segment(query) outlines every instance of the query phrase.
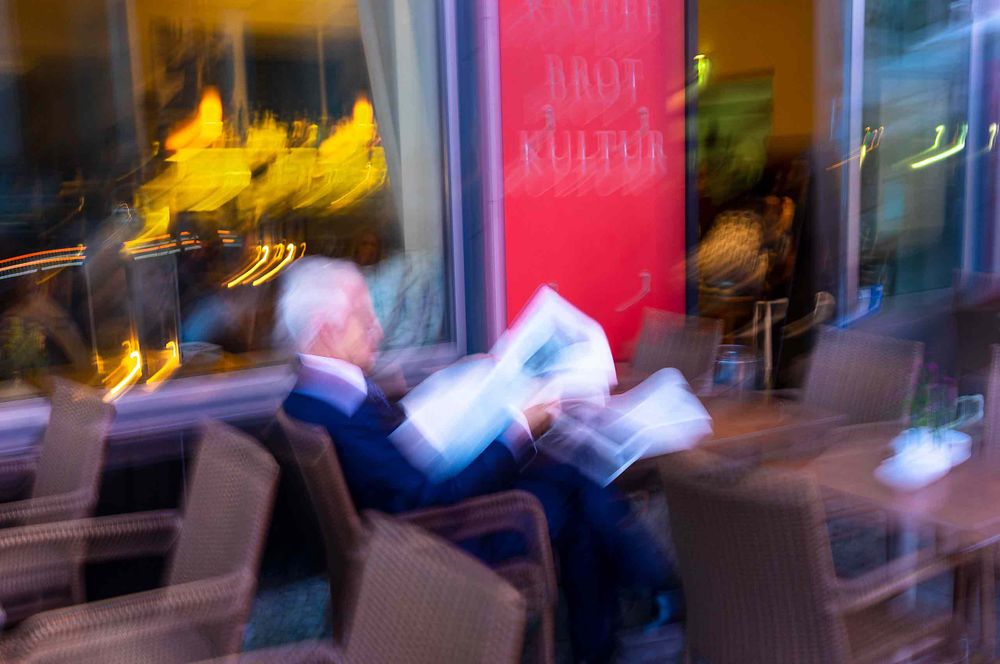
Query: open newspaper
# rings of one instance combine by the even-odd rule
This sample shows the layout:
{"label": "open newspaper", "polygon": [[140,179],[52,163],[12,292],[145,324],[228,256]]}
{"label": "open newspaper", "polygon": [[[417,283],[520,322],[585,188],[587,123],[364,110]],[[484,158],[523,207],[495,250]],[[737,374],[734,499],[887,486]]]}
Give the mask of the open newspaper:
{"label": "open newspaper", "polygon": [[[619,397],[609,398],[610,390],[617,382],[613,357],[603,328],[548,287],[541,287],[487,356],[467,358],[434,374],[411,391],[401,402],[408,419],[392,434],[395,443],[410,462],[434,479],[444,479],[461,471],[508,428],[527,406],[565,401],[578,409],[589,407],[599,414],[611,401],[628,411],[644,431],[655,423],[653,401],[659,400],[664,412],[672,412],[674,405],[666,402],[667,379],[662,378]],[[570,463],[577,458],[568,453],[568,441],[553,451]],[[579,420],[568,413],[556,417],[556,427],[565,420],[564,428]],[[643,438],[628,437],[630,451]]]}
{"label": "open newspaper", "polygon": [[712,433],[711,418],[677,369],[664,369],[657,372],[627,393],[611,397],[603,407],[584,401],[564,404],[551,429],[538,442],[539,449],[558,460],[576,466],[582,473],[601,485],[609,484],[640,457],[657,455],[688,448]]}

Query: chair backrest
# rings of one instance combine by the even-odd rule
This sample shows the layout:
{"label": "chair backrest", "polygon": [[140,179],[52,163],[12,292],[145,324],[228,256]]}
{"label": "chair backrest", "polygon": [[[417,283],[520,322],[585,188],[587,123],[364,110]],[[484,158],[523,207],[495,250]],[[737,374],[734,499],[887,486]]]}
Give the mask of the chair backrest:
{"label": "chair backrest", "polygon": [[984,417],[984,450],[990,455],[1000,455],[1000,344],[993,344],[991,348],[991,360],[987,388],[985,396]]}
{"label": "chair backrest", "polygon": [[366,664],[370,662],[392,662],[398,664],[435,664],[449,662],[504,664],[520,661],[526,623],[525,599],[511,586],[482,563],[447,543],[413,526],[373,513],[366,513],[371,532],[365,550],[365,564],[345,649],[346,664]]}
{"label": "chair backrest", "polygon": [[271,513],[278,472],[277,464],[271,455],[250,437],[218,421],[204,424],[200,445],[185,500],[183,521],[167,574],[167,584],[172,585],[249,571],[256,574]]}
{"label": "chair backrest", "polygon": [[363,526],[351,496],[333,444],[324,428],[292,419],[282,409],[277,416],[278,425],[291,451],[291,457],[313,506],[324,541],[330,585],[335,638],[342,639],[352,595],[353,567],[363,535]]}
{"label": "chair backrest", "polygon": [[103,402],[99,392],[69,381],[56,379],[54,383],[55,388],[50,400],[51,406],[49,421],[42,440],[31,496],[35,498],[77,493],[82,499],[72,511],[63,516],[67,519],[81,518],[89,513],[97,499],[99,482],[105,456],[106,440],[114,414],[114,407]]}
{"label": "chair backrest", "polygon": [[902,419],[907,415],[923,359],[924,345],[918,342],[823,326],[820,330],[811,358],[804,386],[803,402],[847,415],[850,424]]}
{"label": "chair backrest", "polygon": [[831,609],[830,582],[835,572],[824,523],[824,512],[817,487],[805,480],[715,457],[697,450],[669,455],[660,466],[669,512],[670,525],[687,604],[686,638],[695,655],[713,663],[768,664],[775,662],[804,662],[827,663],[847,661],[846,628]]}
{"label": "chair backrest", "polygon": [[695,392],[703,392],[711,388],[719,345],[722,337],[722,320],[690,317],[665,311],[648,308],[644,312],[642,327],[632,364],[640,372],[651,373],[663,368],[670,367],[678,369]]}

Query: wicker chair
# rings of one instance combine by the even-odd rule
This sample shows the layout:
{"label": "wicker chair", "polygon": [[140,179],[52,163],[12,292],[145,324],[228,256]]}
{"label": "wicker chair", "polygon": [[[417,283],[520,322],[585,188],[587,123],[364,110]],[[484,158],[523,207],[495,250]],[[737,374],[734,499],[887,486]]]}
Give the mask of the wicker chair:
{"label": "wicker chair", "polygon": [[905,422],[922,362],[924,348],[923,343],[829,327],[821,327],[800,398],[805,403],[847,415],[849,425],[886,421]]}
{"label": "wicker chair", "polygon": [[40,445],[40,454],[37,462],[28,467],[23,459],[16,460],[8,470],[0,464],[0,473],[34,474],[30,495],[27,499],[0,504],[0,528],[79,518],[89,515],[97,501],[99,482],[105,454],[105,441],[114,413],[113,406],[104,403],[98,393],[86,387],[64,380],[56,380],[52,397],[49,422]]}
{"label": "wicker chair", "polygon": [[[538,500],[526,492],[510,491],[467,500],[454,506],[421,510],[397,515],[401,519],[422,527],[449,541],[456,542],[499,532],[513,531],[522,534],[527,547],[527,556],[507,561],[497,567],[495,571],[524,594],[534,629],[529,630],[526,648],[535,662],[552,662],[554,658],[554,616],[558,593],[546,520]],[[289,456],[300,474],[316,513],[325,544],[330,585],[335,638],[343,638],[347,617],[352,615],[352,599],[357,596],[358,561],[363,528],[332,443],[326,431],[321,428],[293,420],[282,411],[277,415],[277,423],[282,435],[277,437],[291,449],[278,457]]]}
{"label": "wicker chair", "polygon": [[[462,664],[511,663],[519,660],[526,621],[524,600],[515,589],[474,559],[420,529],[377,514],[366,515],[363,541],[365,564],[358,583],[359,596],[345,649],[326,641],[310,641],[204,660],[201,664],[367,664],[379,661],[400,664],[436,664],[442,662]],[[40,643],[24,661],[33,664],[68,662],[91,664],[122,664],[136,662],[168,664],[195,661],[186,647],[192,623],[179,615],[112,634],[78,634],[76,639],[59,642],[54,646]]]}
{"label": "wicker chair", "polygon": [[633,374],[628,382],[635,383],[643,377],[663,368],[670,367],[678,369],[697,394],[708,394],[712,388],[718,349],[722,336],[722,321],[714,319],[690,317],[665,311],[648,308],[644,311],[643,322],[638,342],[630,368]]}
{"label": "wicker chair", "polygon": [[[0,602],[30,592],[34,581],[62,565],[67,558],[82,562],[104,562],[140,556],[170,554],[164,588],[40,613],[25,620],[0,642],[0,661],[27,659],[44,646],[45,652],[58,652],[60,648],[74,648],[90,638],[95,643],[127,641],[135,657],[131,661],[176,661],[182,654],[186,661],[237,652],[256,586],[256,575],[276,484],[277,464],[263,448],[240,432],[220,423],[206,424],[181,519],[174,511],[147,512],[22,527],[0,532]],[[143,650],[156,644],[156,638],[133,640],[130,634],[145,631],[152,633],[172,632],[173,652],[158,659],[155,652]]]}
{"label": "wicker chair", "polygon": [[526,606],[524,597],[495,573],[475,559],[420,529],[374,513],[365,513],[371,534],[365,549],[365,569],[360,578],[357,599],[348,634],[345,659],[350,663],[389,662],[404,664],[436,664],[440,662],[471,664],[513,663],[521,660],[526,621]]}
{"label": "wicker chair", "polygon": [[932,616],[887,605],[886,601],[919,583],[957,569],[958,562],[921,551],[848,581],[836,578],[824,521],[823,507],[817,486],[804,478],[719,459],[697,450],[672,455],[661,464],[661,474],[670,512],[670,523],[687,600],[686,646],[689,659],[697,656],[715,664],[893,662],[897,656],[912,657],[955,646],[961,622],[951,613]]}
{"label": "wicker chair", "polygon": [[[51,401],[50,421],[40,445],[40,457],[36,460],[17,459],[0,469],[0,474],[15,475],[32,479],[30,498],[0,504],[0,533],[18,526],[81,518],[90,515],[97,501],[99,484],[105,451],[105,440],[114,412],[111,406],[103,403],[99,394],[75,383],[58,380]],[[51,568],[31,581],[31,593],[7,602],[7,620],[15,621],[34,613],[84,601],[82,568],[68,555],[59,561],[53,560]]]}

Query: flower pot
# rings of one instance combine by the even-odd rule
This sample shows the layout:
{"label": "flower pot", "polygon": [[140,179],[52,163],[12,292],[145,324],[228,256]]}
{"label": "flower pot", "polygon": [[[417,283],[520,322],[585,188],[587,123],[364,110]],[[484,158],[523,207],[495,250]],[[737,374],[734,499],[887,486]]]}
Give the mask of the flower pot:
{"label": "flower pot", "polygon": [[880,481],[896,490],[911,491],[927,486],[947,474],[951,468],[967,460],[971,454],[971,437],[961,432],[950,429],[940,429],[936,431],[925,427],[904,430],[891,443],[895,455],[886,460],[876,469],[875,474]]}
{"label": "flower pot", "polygon": [[905,430],[895,437],[891,442],[891,446],[897,455],[909,448],[921,449],[927,446],[938,446],[948,451],[951,466],[953,467],[967,460],[971,454],[972,439],[968,434],[949,428],[943,428],[936,431],[927,427],[918,427]]}

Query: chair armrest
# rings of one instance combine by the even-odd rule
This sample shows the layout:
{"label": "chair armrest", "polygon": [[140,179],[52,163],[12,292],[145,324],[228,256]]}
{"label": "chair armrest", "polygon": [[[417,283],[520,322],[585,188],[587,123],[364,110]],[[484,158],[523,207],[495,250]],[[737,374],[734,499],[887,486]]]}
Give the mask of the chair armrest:
{"label": "chair armrest", "polygon": [[19,661],[28,655],[39,656],[41,652],[79,655],[91,648],[100,649],[102,641],[120,639],[130,632],[137,633],[136,638],[161,641],[170,644],[170,636],[200,628],[218,629],[221,624],[233,632],[224,636],[218,646],[220,652],[225,653],[238,651],[241,624],[249,610],[256,579],[252,573],[242,572],[152,590],[116,598],[47,611],[30,617],[11,632],[5,650],[15,656],[10,661]]}
{"label": "chair armrest", "polygon": [[95,502],[95,497],[81,492],[74,492],[65,494],[26,499],[0,504],[0,528],[7,528],[13,526],[19,526],[28,522],[63,521],[86,509]]}
{"label": "chair armrest", "polygon": [[893,560],[887,564],[855,578],[849,579],[838,579],[834,582],[835,590],[835,608],[840,612],[851,613],[878,604],[923,582],[955,569],[966,562],[965,558],[959,555],[944,556],[932,550],[924,549]]}
{"label": "chair armrest", "polygon": [[485,535],[503,532],[513,532],[521,534],[525,540],[528,556],[542,567],[545,575],[548,597],[552,602],[557,598],[556,577],[546,517],[539,501],[532,494],[519,490],[512,490],[469,499],[451,506],[418,510],[397,515],[400,519],[423,528],[451,542],[458,542]]}
{"label": "chair armrest", "polygon": [[174,543],[181,521],[174,510],[163,510],[26,526],[0,530],[0,560],[12,560],[15,556],[27,563],[43,565],[57,557],[64,561],[60,555],[83,545],[87,546],[83,562],[101,562],[145,555],[165,554]]}

